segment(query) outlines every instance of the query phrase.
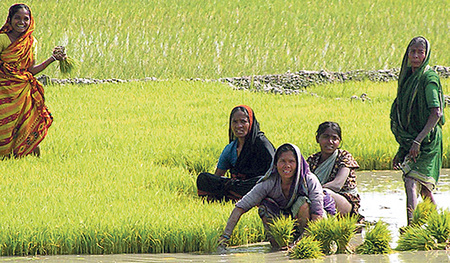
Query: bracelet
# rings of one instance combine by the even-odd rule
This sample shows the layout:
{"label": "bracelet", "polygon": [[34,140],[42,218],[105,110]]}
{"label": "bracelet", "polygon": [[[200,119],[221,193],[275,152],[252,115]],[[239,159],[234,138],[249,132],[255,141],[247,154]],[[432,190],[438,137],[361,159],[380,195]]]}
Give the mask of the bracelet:
{"label": "bracelet", "polygon": [[55,59],[53,60],[56,61],[57,60],[55,56],[53,55],[51,55],[51,58]]}
{"label": "bracelet", "polygon": [[229,240],[230,238],[228,235],[224,234],[220,237],[226,238],[225,239]]}
{"label": "bracelet", "polygon": [[415,143],[420,146],[422,144],[416,140],[413,140],[413,143]]}

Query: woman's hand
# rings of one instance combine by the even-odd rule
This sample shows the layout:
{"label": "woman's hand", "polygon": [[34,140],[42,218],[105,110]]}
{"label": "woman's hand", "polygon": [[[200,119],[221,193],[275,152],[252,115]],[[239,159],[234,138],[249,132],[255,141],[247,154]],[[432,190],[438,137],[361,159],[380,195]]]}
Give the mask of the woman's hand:
{"label": "woman's hand", "polygon": [[218,246],[222,248],[226,248],[229,244],[229,241],[230,237],[226,235],[221,235],[219,238],[218,242]]}
{"label": "woman's hand", "polygon": [[67,57],[66,53],[65,52],[65,47],[61,46],[58,46],[53,49],[52,57],[55,59],[60,61],[66,59]]}
{"label": "woman's hand", "polygon": [[409,157],[415,162],[416,162],[416,158],[419,154],[420,150],[420,143],[416,141],[413,141],[413,142],[410,149],[409,153]]}
{"label": "woman's hand", "polygon": [[401,169],[400,162],[400,161],[397,154],[396,153],[395,158],[394,156],[392,163],[393,161],[393,169],[395,170],[397,170]]}

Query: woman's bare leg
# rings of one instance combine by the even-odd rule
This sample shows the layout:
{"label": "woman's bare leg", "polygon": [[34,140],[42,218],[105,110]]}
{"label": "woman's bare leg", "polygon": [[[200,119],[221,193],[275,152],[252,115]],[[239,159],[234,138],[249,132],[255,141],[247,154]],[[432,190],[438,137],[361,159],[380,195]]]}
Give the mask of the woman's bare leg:
{"label": "woman's bare leg", "polygon": [[334,199],[337,211],[340,215],[345,215],[349,214],[352,210],[352,204],[343,196],[329,189],[324,188],[325,191]]}
{"label": "woman's bare leg", "polygon": [[307,225],[310,220],[310,208],[308,203],[306,201],[301,207],[300,205],[299,211],[297,215],[298,231],[299,229],[300,236],[303,233]]}
{"label": "woman's bare leg", "polygon": [[427,199],[431,201],[434,205],[437,205],[434,198],[433,194],[427,187],[423,186],[420,188],[422,188],[421,191],[421,195],[423,200]]}
{"label": "woman's bare leg", "polygon": [[416,207],[418,202],[417,195],[417,183],[418,183],[415,179],[408,177],[404,177],[404,181],[405,189],[407,197],[406,210],[407,208],[407,218],[408,224],[409,226],[412,222],[413,216],[413,212]]}

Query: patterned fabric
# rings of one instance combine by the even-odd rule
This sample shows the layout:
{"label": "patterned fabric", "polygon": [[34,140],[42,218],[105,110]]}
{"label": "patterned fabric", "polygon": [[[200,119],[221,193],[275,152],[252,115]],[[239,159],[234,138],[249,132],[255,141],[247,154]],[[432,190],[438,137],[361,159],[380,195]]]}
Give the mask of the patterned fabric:
{"label": "patterned fabric", "polygon": [[[44,103],[44,91],[42,85],[36,79],[27,69],[34,64],[33,45],[34,39],[32,35],[35,27],[32,15],[30,13],[30,25],[27,31],[14,42],[9,45],[7,49],[1,51],[0,56],[0,156],[11,156],[20,157],[31,153],[44,138],[48,129],[52,122],[52,117]],[[0,33],[6,33],[12,30],[10,25],[7,23],[0,29]]]}
{"label": "patterned fabric", "polygon": [[[408,62],[408,47],[403,58],[402,65],[399,76],[398,85],[397,96],[392,105],[390,114],[391,124],[391,129],[399,146],[397,156],[401,162],[407,161],[407,156],[413,142],[417,136],[424,128],[431,113],[431,108],[440,107],[443,113],[444,101],[442,88],[439,77],[428,65],[430,57],[430,43],[424,38],[426,45],[426,56],[421,66],[413,72]],[[443,149],[442,140],[442,125],[446,122],[443,115],[439,122],[425,137],[422,141],[420,147],[420,153],[415,162],[409,162],[407,171],[408,176],[420,181],[432,191],[438,181],[442,162],[442,153]]]}
{"label": "patterned fabric", "polygon": [[[352,214],[359,215],[360,201],[361,200],[359,195],[356,191],[357,186],[355,170],[359,168],[358,164],[351,154],[347,150],[338,149],[338,154],[333,168],[327,181],[322,183],[324,184],[328,182],[333,181],[336,177],[340,168],[345,167],[350,168],[350,172],[342,188],[338,193],[346,198],[352,205]],[[320,151],[308,157],[307,161],[313,174],[317,168],[321,155]]]}

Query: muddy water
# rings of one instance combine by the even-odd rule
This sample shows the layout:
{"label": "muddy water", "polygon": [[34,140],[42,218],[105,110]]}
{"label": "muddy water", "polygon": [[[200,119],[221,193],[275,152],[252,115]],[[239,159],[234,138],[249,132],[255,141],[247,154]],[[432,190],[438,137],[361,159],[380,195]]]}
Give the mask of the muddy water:
{"label": "muddy water", "polygon": [[[28,257],[0,257],[0,262],[47,262],[51,263],[86,262],[203,262],[297,262],[321,262],[325,263],[346,262],[370,263],[375,262],[407,263],[450,262],[450,251],[410,252],[395,253],[388,255],[338,255],[328,256],[322,260],[317,261],[309,260],[289,260],[285,252],[270,252],[268,242],[235,248],[231,248],[224,254],[205,255],[201,254],[140,254],[112,255],[50,256]],[[398,228],[406,224],[405,196],[400,172],[390,171],[358,172],[358,185],[362,200],[361,205],[361,213],[370,221],[377,221],[381,219],[389,224],[393,237],[392,247],[395,247],[398,236]],[[439,208],[450,208],[450,169],[443,169],[438,188],[434,193]]]}

